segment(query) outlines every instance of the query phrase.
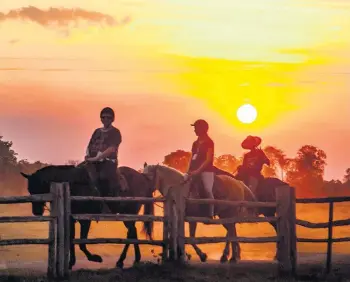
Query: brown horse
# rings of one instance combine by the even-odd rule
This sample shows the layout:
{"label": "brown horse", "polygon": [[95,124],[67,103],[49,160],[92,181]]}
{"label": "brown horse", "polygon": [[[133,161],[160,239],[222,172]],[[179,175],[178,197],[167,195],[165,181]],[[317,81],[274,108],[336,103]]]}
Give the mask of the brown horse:
{"label": "brown horse", "polygon": [[[70,182],[70,192],[72,196],[96,196],[96,192],[91,189],[89,183],[90,180],[87,171],[84,166],[58,165],[53,165],[42,168],[30,175],[20,172],[28,181],[28,190],[31,195],[50,193],[50,182]],[[141,173],[131,168],[123,166],[119,168],[121,173],[127,181],[129,189],[120,193],[120,197],[153,197],[152,182]],[[71,210],[72,214],[97,214],[101,213],[101,204],[95,201],[77,202],[73,201],[71,204]],[[108,206],[112,213],[131,214],[138,214],[143,204],[135,202],[120,203],[116,202],[108,202]],[[85,244],[79,244],[80,249],[86,256],[89,261],[102,263],[102,259],[100,255],[90,253]],[[134,221],[125,221],[124,224],[128,230],[126,238],[137,239],[137,230]],[[81,226],[80,239],[86,239],[91,225],[91,220],[78,220]],[[32,203],[32,213],[38,216],[42,215],[44,211],[45,202]],[[152,238],[153,226],[153,222],[144,222],[143,231],[148,238]],[[129,244],[126,244],[119,259],[116,264],[117,267],[123,267],[129,246]],[[72,269],[76,262],[75,249],[74,244],[70,243],[70,257],[69,268]],[[154,207],[153,203],[146,203],[144,206],[144,215],[154,215]],[[70,235],[71,243],[75,236],[75,220],[71,217],[70,226]],[[141,259],[140,249],[138,244],[134,244],[135,254],[135,263],[138,263]],[[100,196],[107,196],[101,191]],[[101,183],[101,188],[106,183]]]}
{"label": "brown horse", "polygon": [[[201,198],[199,189],[192,189],[190,186],[190,182],[184,183],[184,175],[179,171],[170,167],[162,165],[148,165],[145,163],[143,173],[147,175],[147,177],[153,180],[156,190],[159,190],[162,195],[166,196],[171,186],[172,191],[179,191],[182,197]],[[254,194],[250,190],[244,183],[229,176],[225,175],[216,175],[213,191],[215,199],[235,201],[256,201]],[[245,211],[240,208],[227,206],[215,206],[215,213],[221,218],[230,218],[232,217],[246,215]],[[202,205],[194,204],[186,204],[186,216],[191,216],[206,217],[203,213]],[[240,258],[240,248],[238,242],[231,242],[232,254],[230,261],[233,262]],[[227,231],[227,237],[236,237],[237,235],[235,224],[222,224]],[[191,244],[202,262],[206,261],[207,255],[195,244]],[[228,259],[229,253],[230,251],[229,244],[227,242],[220,261],[225,263]],[[191,221],[189,224],[190,237],[195,237],[197,223]]]}

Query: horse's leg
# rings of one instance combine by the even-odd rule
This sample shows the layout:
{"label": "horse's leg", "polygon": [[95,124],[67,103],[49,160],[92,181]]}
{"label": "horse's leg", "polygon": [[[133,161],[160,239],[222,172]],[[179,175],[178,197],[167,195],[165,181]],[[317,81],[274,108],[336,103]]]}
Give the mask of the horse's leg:
{"label": "horse's leg", "polygon": [[[139,263],[141,260],[141,254],[139,244],[134,244],[134,248],[135,258],[134,264]],[[137,240],[138,239],[137,230],[135,224],[135,222],[131,222],[131,228],[130,226],[131,232],[129,233],[131,233],[130,237]]]}
{"label": "horse's leg", "polygon": [[[230,261],[231,262],[236,262],[241,259],[241,251],[240,246],[238,242],[231,242],[232,255]],[[232,231],[231,232],[233,237],[237,237],[237,232],[235,223],[230,225]]]}
{"label": "horse's leg", "polygon": [[[207,258],[207,254],[202,252],[202,250],[195,244],[191,244],[195,251],[199,257],[201,261],[202,262],[206,262]],[[190,236],[191,238],[195,238],[195,236],[197,224],[196,222],[190,222],[189,225],[189,230]]]}
{"label": "horse's leg", "polygon": [[[91,254],[88,250],[86,246],[86,244],[79,244],[80,249],[86,256],[89,261],[97,262],[101,263],[103,261],[101,256],[100,256],[96,254]],[[80,220],[79,222],[81,227],[80,238],[83,239],[87,239],[89,230],[91,225],[91,221],[89,220]]]}
{"label": "horse's leg", "polygon": [[[137,232],[135,224],[135,222],[124,222],[124,224],[128,230],[127,233],[127,238],[130,239],[137,239]],[[120,257],[116,264],[116,267],[121,268],[123,268],[124,264],[124,261],[127,255],[127,254],[130,244],[126,244],[124,247],[124,248]],[[135,259],[134,263],[136,263],[140,262],[141,258],[141,256],[140,249],[138,244],[134,244],[135,255]]]}
{"label": "horse's leg", "polygon": [[[224,250],[222,255],[219,262],[224,263],[228,261],[229,251],[230,242],[226,242]],[[223,225],[227,231],[226,237],[229,237],[229,230],[227,226],[225,225]]]}
{"label": "horse's leg", "polygon": [[69,269],[71,270],[73,266],[74,266],[76,262],[75,249],[75,244],[74,246],[73,241],[75,237],[75,221],[71,216],[70,223],[70,254]]}
{"label": "horse's leg", "polygon": [[[264,209],[263,211],[262,209],[262,214],[266,217],[274,217],[275,215],[275,210],[273,209]],[[274,229],[276,233],[277,234],[278,234],[277,231],[277,222],[270,222],[270,223]],[[274,260],[277,260],[279,254],[278,251],[278,243],[276,243],[276,252],[274,258]]]}

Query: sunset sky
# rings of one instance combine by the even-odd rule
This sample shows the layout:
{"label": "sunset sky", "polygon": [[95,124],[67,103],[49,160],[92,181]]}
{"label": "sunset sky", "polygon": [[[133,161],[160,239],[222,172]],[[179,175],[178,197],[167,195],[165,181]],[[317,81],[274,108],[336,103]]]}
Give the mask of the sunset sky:
{"label": "sunset sky", "polygon": [[[310,1],[288,0],[96,0],[89,1],[83,0],[1,0],[0,16],[0,134],[7,140],[12,140],[19,157],[33,161],[38,160],[59,164],[71,159],[83,160],[86,145],[94,129],[100,125],[99,112],[103,106],[112,106],[116,113],[116,126],[121,130],[123,142],[120,148],[120,164],[140,168],[145,160],[150,163],[162,161],[164,155],[177,149],[189,150],[195,138],[191,124],[197,117],[209,120],[210,134],[216,143],[216,154],[229,153],[241,156],[240,142],[248,133],[263,137],[263,145],[276,145],[292,157],[303,144],[311,144],[324,149],[328,156],[326,179],[342,177],[350,162],[350,0],[318,0]],[[258,109],[258,119],[252,124],[241,124],[236,117],[237,108],[244,103],[251,103]]]}

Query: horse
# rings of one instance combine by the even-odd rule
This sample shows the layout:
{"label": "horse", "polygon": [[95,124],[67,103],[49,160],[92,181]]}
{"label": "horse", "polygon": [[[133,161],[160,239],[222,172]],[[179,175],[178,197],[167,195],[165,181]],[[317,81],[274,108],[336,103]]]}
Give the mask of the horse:
{"label": "horse", "polygon": [[[171,186],[172,191],[178,191],[185,197],[198,198],[202,198],[200,188],[192,188],[190,182],[184,183],[184,174],[176,169],[163,165],[148,165],[145,162],[143,173],[154,182],[155,190],[159,190],[162,195],[166,196]],[[245,200],[252,201],[256,201],[256,198],[249,188],[242,182],[223,173],[222,175],[216,174],[213,192],[215,199],[223,199],[233,201],[241,201]],[[221,218],[230,218],[238,215],[242,215],[242,209],[237,207],[224,206],[222,207],[215,207],[215,213]],[[187,204],[185,212],[186,216],[204,216],[199,204]],[[230,261],[231,262],[236,262],[240,257],[240,245],[236,242],[231,242],[232,255]],[[222,224],[227,231],[227,237],[236,237],[237,235],[235,224]],[[207,261],[207,254],[202,251],[196,244],[191,244],[202,262]],[[222,263],[227,262],[230,251],[230,245],[227,241],[224,251],[220,260]],[[196,222],[190,222],[189,225],[190,236],[192,239],[195,235],[197,224]]]}
{"label": "horse", "polygon": [[[94,189],[91,188],[89,174],[84,166],[64,165],[51,165],[40,169],[30,175],[20,172],[22,176],[28,180],[28,192],[32,195],[50,193],[50,182],[69,182],[70,186],[70,192],[72,196],[99,196]],[[119,192],[121,197],[153,197],[152,182],[143,174],[129,167],[121,166],[119,170],[126,180],[128,185],[128,190]],[[77,202],[71,201],[71,210],[72,214],[100,214],[102,211],[101,204],[95,201]],[[108,202],[107,205],[111,212],[125,214],[138,214],[142,206],[142,203],[132,202],[123,203],[113,202]],[[75,221],[72,217],[70,220],[70,254],[69,269],[71,270],[76,262],[75,247],[72,242],[75,237]],[[89,261],[102,263],[102,257],[96,254],[93,254],[87,249],[86,244],[79,244],[80,249],[85,255]],[[133,239],[137,239],[137,230],[134,221],[123,221],[124,224],[128,231],[127,238]],[[91,223],[91,220],[78,220],[81,226],[80,239],[87,239]],[[32,204],[32,211],[33,215],[39,216],[43,214],[46,202],[36,202]],[[153,222],[144,222],[142,232],[151,240],[153,231]],[[129,245],[130,244],[126,244],[119,259],[116,263],[116,267],[123,268]],[[154,215],[154,207],[153,203],[146,203],[144,206],[144,215]],[[138,244],[134,244],[135,256],[134,264],[140,262],[141,258],[140,248]],[[100,196],[106,196],[103,191],[99,191]]]}
{"label": "horse", "polygon": [[[255,194],[259,202],[276,202],[276,188],[283,186],[288,186],[292,188],[289,184],[277,178],[271,177],[261,177],[256,188]],[[262,215],[266,217],[271,217],[275,216],[276,211],[276,207],[262,207],[257,209],[258,215]],[[248,186],[248,178],[246,174],[239,171],[233,176],[237,179],[243,181]],[[277,222],[269,222],[272,226],[277,234]],[[273,260],[276,260],[278,256],[278,248],[276,248],[276,253]]]}

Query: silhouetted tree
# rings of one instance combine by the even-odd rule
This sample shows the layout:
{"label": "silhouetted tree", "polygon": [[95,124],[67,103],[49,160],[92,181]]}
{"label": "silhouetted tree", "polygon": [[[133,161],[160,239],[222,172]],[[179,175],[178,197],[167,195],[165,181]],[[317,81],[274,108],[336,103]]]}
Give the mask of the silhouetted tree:
{"label": "silhouetted tree", "polygon": [[4,136],[0,136],[0,178],[2,178],[9,173],[11,173],[16,170],[17,160],[17,154],[12,148],[13,143],[10,141],[6,141],[2,140]]}
{"label": "silhouetted tree", "polygon": [[324,197],[325,196],[329,196],[333,197],[340,196],[348,195],[350,191],[347,189],[346,185],[339,180],[335,180],[333,179],[330,181],[324,181],[323,190]]}
{"label": "silhouetted tree", "polygon": [[[288,160],[284,152],[276,147],[272,146],[267,146],[263,149],[270,161],[270,168],[264,166],[264,170],[266,174],[270,174],[272,176],[277,176],[277,169],[280,169],[280,176],[282,181],[284,178],[284,172],[287,166]],[[271,169],[272,169],[276,172],[273,174]]]}
{"label": "silhouetted tree", "polygon": [[287,182],[293,186],[297,188],[297,193],[304,195],[312,195],[316,192],[321,190],[323,185],[323,181],[324,171],[326,163],[326,155],[324,151],[314,146],[310,145],[304,145],[298,150],[296,158],[290,159],[287,163],[288,167],[287,176]]}
{"label": "silhouetted tree", "polygon": [[347,184],[350,183],[350,168],[347,168],[343,179],[343,183]]}
{"label": "silhouetted tree", "polygon": [[237,158],[234,156],[230,154],[225,154],[214,158],[214,165],[217,167],[230,173],[235,173],[239,165],[242,164],[242,158]]}
{"label": "silhouetted tree", "polygon": [[277,177],[276,171],[272,166],[268,166],[264,165],[262,171],[262,175],[265,177]]}
{"label": "silhouetted tree", "polygon": [[187,152],[182,150],[177,150],[174,152],[172,152],[164,157],[164,159],[163,164],[167,165],[176,169],[184,173],[185,172],[189,169],[188,168],[190,161],[191,156],[191,152]]}

